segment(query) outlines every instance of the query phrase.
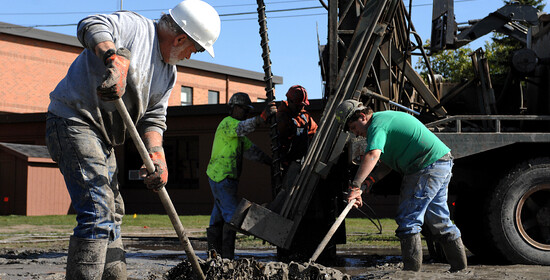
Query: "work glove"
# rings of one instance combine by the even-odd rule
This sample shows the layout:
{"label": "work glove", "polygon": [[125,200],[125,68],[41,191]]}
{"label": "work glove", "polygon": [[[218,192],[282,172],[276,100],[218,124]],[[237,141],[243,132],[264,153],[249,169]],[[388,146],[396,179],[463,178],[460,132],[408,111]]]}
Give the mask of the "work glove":
{"label": "work glove", "polygon": [[141,177],[144,178],[144,182],[148,189],[153,189],[151,190],[157,191],[164,187],[167,183],[168,179],[168,170],[167,166],[164,152],[162,148],[154,147],[149,155],[155,167],[155,172],[149,174],[144,163],[141,168],[140,173]]}
{"label": "work glove", "polygon": [[374,177],[369,175],[362,184],[362,189],[366,192],[364,193],[369,194],[371,190],[373,185],[376,181]]}
{"label": "work glove", "polygon": [[260,116],[263,121],[267,123],[267,122],[271,116],[274,116],[277,112],[277,110],[275,102],[274,103],[273,101],[268,103],[262,112]]}
{"label": "work glove", "polygon": [[120,98],[125,92],[127,77],[130,61],[131,54],[129,50],[125,48],[120,48],[117,50],[111,49],[106,52],[103,57],[104,64],[107,68],[105,73],[103,76],[103,81],[97,89],[97,93],[103,101],[113,101]]}

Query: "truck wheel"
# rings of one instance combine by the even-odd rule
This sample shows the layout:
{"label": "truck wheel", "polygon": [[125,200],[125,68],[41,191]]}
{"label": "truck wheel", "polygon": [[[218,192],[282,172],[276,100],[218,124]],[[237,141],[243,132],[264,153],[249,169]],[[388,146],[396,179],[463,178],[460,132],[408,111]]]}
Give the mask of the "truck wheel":
{"label": "truck wheel", "polygon": [[489,214],[489,225],[494,244],[507,259],[513,263],[544,265],[550,265],[550,158],[538,158],[523,163],[505,177],[497,186],[490,201]]}

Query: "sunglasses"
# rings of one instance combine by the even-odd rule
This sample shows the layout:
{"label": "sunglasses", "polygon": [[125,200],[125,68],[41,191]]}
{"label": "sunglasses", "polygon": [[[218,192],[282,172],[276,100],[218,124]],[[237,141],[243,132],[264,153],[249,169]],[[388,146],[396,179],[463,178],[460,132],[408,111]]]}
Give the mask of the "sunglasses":
{"label": "sunglasses", "polygon": [[199,44],[194,40],[189,37],[190,40],[192,41],[197,52],[202,52],[206,50]]}

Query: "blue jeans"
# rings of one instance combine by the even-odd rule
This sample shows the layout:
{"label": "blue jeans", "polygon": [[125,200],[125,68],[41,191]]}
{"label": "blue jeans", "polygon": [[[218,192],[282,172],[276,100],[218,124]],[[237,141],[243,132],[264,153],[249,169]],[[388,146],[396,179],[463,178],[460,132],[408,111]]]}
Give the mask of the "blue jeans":
{"label": "blue jeans", "polygon": [[239,202],[237,195],[238,185],[239,181],[237,180],[227,178],[219,182],[215,182],[209,178],[209,182],[214,199],[214,206],[211,214],[210,225],[226,222],[230,222],[233,215]]}
{"label": "blue jeans", "polygon": [[58,117],[49,113],[46,125],[46,143],[52,159],[58,163],[60,170],[64,177],[67,188],[72,201],[72,205],[76,212],[77,225],[74,229],[74,236],[79,238],[115,240],[120,237],[121,232],[120,227],[124,210],[124,205],[119,190],[115,153],[113,147],[107,146],[102,139],[101,134],[93,128],[85,124]]}
{"label": "blue jeans", "polygon": [[415,173],[404,176],[401,187],[398,210],[396,220],[398,227],[396,231],[396,235],[401,238],[413,234],[419,233],[423,224],[426,223],[430,231],[436,236],[445,236],[450,240],[455,240],[461,236],[459,229],[454,225],[450,219],[450,214],[447,203],[448,193],[448,187],[452,174],[453,160],[447,161],[440,160]]}

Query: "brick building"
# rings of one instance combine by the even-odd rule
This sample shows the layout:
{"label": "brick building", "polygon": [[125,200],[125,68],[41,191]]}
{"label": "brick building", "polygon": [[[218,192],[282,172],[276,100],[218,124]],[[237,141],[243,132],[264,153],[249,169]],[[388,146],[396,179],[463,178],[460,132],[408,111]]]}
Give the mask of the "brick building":
{"label": "brick building", "polygon": [[[0,112],[26,113],[45,112],[49,103],[49,94],[65,75],[71,63],[83,49],[76,37],[0,22],[0,86]],[[233,93],[240,91],[248,93],[253,102],[265,99],[265,91],[264,74],[257,72],[193,60],[188,60],[178,64],[178,74],[176,84],[169,100],[169,106],[209,104],[225,104]],[[282,84],[282,77],[275,76],[273,80],[275,84]]]}
{"label": "brick building", "polygon": [[46,147],[41,145],[33,145],[6,143],[0,143],[0,176],[2,185],[0,187],[0,215],[15,214],[32,216],[45,214],[60,215],[65,214],[70,211],[71,202],[62,177],[55,162],[51,159]]}
{"label": "brick building", "polygon": [[[207,177],[205,173],[210,156],[215,130],[220,121],[227,115],[227,105],[172,106],[168,108],[167,123],[168,129],[163,137],[169,171],[169,182],[166,188],[179,215],[199,214],[204,215],[210,214],[213,201]],[[130,140],[125,145],[117,147],[115,151],[118,163],[120,188],[126,207],[126,213],[165,213],[159,198],[152,192],[146,189],[141,180],[137,179],[135,175],[142,163],[138,153]],[[0,143],[20,143],[31,145],[26,148],[44,144],[45,124],[46,113],[37,113],[11,114],[0,114]],[[267,166],[243,159],[243,170],[237,194],[259,204],[271,201],[270,170]],[[25,197],[13,197],[19,195],[12,190],[21,188],[19,183],[17,188],[7,173],[1,173],[0,181],[0,215],[7,214],[27,215],[24,210],[32,207],[14,204],[14,201],[30,201]],[[22,156],[17,157],[13,155],[16,151],[0,148],[0,170],[13,170],[14,160],[19,160],[23,170],[34,165]],[[269,127],[260,127],[248,137],[265,152],[271,155],[270,148]],[[320,119],[322,104],[321,100],[311,100],[309,108],[315,119]],[[263,107],[263,103],[254,103],[254,112],[258,114]],[[33,212],[32,215],[60,214],[56,212]],[[53,177],[61,175],[54,164],[46,167],[57,169],[57,174],[48,173]],[[20,194],[27,193],[36,187],[27,185],[27,191],[20,190]],[[35,202],[40,203],[48,203],[47,199]],[[53,178],[43,179],[60,182]],[[49,186],[57,190],[59,186]],[[49,206],[41,209],[53,209]]]}
{"label": "brick building", "polygon": [[[215,130],[220,120],[227,115],[227,108],[224,104],[233,93],[240,91],[248,93],[254,103],[266,98],[262,73],[198,61],[190,60],[178,64],[178,78],[170,98],[167,119],[168,128],[164,138],[170,177],[167,189],[179,214],[209,214],[212,206],[212,199],[205,171],[209,158]],[[7,167],[17,164],[24,170],[33,170],[34,162],[27,159],[22,150],[44,145],[45,119],[50,93],[64,76],[71,63],[83,49],[75,37],[4,23],[0,23],[0,108],[0,142],[6,143],[0,151],[0,170],[14,170]],[[127,213],[164,213],[160,200],[134,176],[141,165],[141,160],[131,140],[124,145],[116,148],[120,186],[125,202]],[[39,210],[53,208],[33,205],[20,205],[16,203],[48,203],[49,200],[33,200],[21,196],[47,188],[59,190],[58,183],[64,185],[61,175],[53,163],[40,164],[43,176],[52,177],[43,179],[51,183],[37,186],[27,182],[25,191],[14,192],[22,185],[16,185],[10,174],[4,172],[0,178],[0,214],[38,215],[59,214],[58,210],[46,212]],[[270,168],[245,161],[239,194],[256,202],[266,202],[270,200]],[[249,137],[269,154],[269,130],[263,127]],[[275,75],[274,84],[281,84],[283,78]],[[254,112],[258,113],[264,105],[256,103]],[[25,144],[31,146],[10,146],[10,143]],[[49,173],[48,168],[58,171]]]}

